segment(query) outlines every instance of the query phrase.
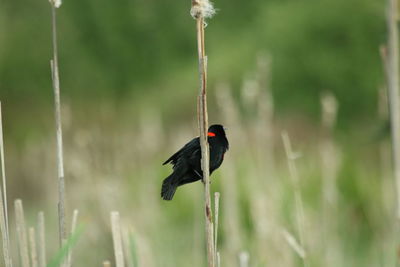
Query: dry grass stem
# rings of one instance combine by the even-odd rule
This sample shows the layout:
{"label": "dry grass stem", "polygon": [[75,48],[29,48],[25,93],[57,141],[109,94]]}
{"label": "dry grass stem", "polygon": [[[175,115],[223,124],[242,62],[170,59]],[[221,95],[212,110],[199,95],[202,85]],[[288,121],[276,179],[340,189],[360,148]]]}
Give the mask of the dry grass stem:
{"label": "dry grass stem", "polygon": [[215,214],[215,222],[214,247],[214,253],[216,261],[217,263],[217,256],[218,252],[217,248],[218,234],[219,213],[219,206],[220,194],[219,192],[215,192],[214,195],[214,202],[215,208],[214,206]]}
{"label": "dry grass stem", "polygon": [[[304,237],[304,211],[302,198],[300,190],[298,170],[294,160],[299,156],[293,152],[291,145],[290,139],[288,133],[284,131],[282,134],[282,138],[287,159],[291,180],[293,187],[295,199],[296,221],[299,238],[301,247],[305,248]],[[304,266],[308,266],[306,260],[306,255],[304,252],[303,262]]]}
{"label": "dry grass stem", "polygon": [[242,267],[248,267],[249,265],[249,253],[247,251],[243,251],[239,253],[239,266]]}
{"label": "dry grass stem", "polygon": [[331,245],[324,247],[325,260],[339,265],[338,261],[342,257],[338,253],[340,246],[338,242],[337,235],[333,234],[336,232],[338,226],[336,220],[332,220],[332,217],[338,217],[337,203],[338,199],[338,192],[336,184],[340,165],[340,151],[334,141],[333,132],[336,125],[336,121],[338,108],[338,103],[335,97],[332,93],[327,91],[322,94],[320,98],[321,101],[322,117],[321,121],[323,133],[319,147],[320,153],[321,172],[322,178],[322,192],[323,200],[321,213],[323,214],[323,242]]}
{"label": "dry grass stem", "polygon": [[386,75],[389,99],[389,103],[391,123],[392,145],[394,176],[396,184],[397,202],[397,218],[400,219],[400,124],[399,81],[399,41],[397,21],[398,17],[397,15],[398,7],[397,0],[388,0],[387,11],[388,42],[387,47],[387,52],[381,49]]}
{"label": "dry grass stem", "polygon": [[115,259],[116,263],[116,267],[124,267],[124,256],[123,249],[121,232],[120,217],[119,212],[115,211],[111,212],[111,223],[113,240],[114,248]]}
{"label": "dry grass stem", "polygon": [[53,58],[50,62],[51,66],[53,87],[54,95],[55,117],[57,148],[58,184],[59,201],[58,206],[59,228],[59,237],[60,247],[64,243],[67,238],[66,230],[65,213],[65,191],[64,170],[63,151],[62,130],[61,115],[60,92],[60,87],[58,65],[58,56],[57,37],[56,10],[55,3],[53,3],[51,8],[52,10],[52,34],[53,54]]}
{"label": "dry grass stem", "polygon": [[294,236],[289,233],[286,229],[283,229],[281,233],[291,248],[297,253],[300,258],[304,259],[305,257],[305,252],[301,245],[298,243]]}
{"label": "dry grass stem", "polygon": [[40,266],[38,264],[37,250],[36,243],[36,236],[35,229],[32,227],[30,227],[29,230],[29,241],[30,247],[31,263],[31,267],[36,267]]}
{"label": "dry grass stem", "polygon": [[[72,236],[75,231],[76,231],[77,223],[79,212],[76,208],[73,212],[73,216],[72,220],[71,229],[70,235]],[[68,252],[68,256],[66,264],[66,267],[71,267],[72,265],[72,248],[70,248],[70,250]]]}
{"label": "dry grass stem", "polygon": [[[336,183],[336,178],[339,166],[338,151],[333,141],[333,131],[336,124],[336,120],[338,105],[336,98],[329,92],[325,92],[321,97],[322,115],[322,123],[324,134],[320,148],[321,159],[323,168],[322,172],[323,180],[323,193],[325,204],[331,205],[335,204],[337,200]],[[327,211],[330,210],[328,205],[328,207],[323,209]]]}
{"label": "dry grass stem", "polygon": [[207,9],[210,10],[209,1],[207,0],[192,0],[192,5],[191,14],[196,20],[197,39],[198,47],[199,69],[200,84],[197,109],[198,123],[200,134],[200,139],[202,159],[201,164],[203,172],[203,179],[205,191],[204,190],[206,229],[207,257],[209,267],[214,267],[215,263],[213,235],[212,220],[211,198],[210,193],[209,164],[209,145],[207,139],[208,122],[207,99],[207,93],[206,89],[207,85],[207,58],[205,55],[205,43],[204,32],[205,22],[204,20],[207,15]]}
{"label": "dry grass stem", "polygon": [[134,260],[132,256],[132,254],[130,250],[130,234],[129,230],[124,227],[122,231],[122,237],[124,254],[126,262],[128,267],[138,267],[134,265]]}
{"label": "dry grass stem", "polygon": [[6,267],[12,267],[12,262],[10,248],[8,220],[7,204],[6,185],[5,167],[4,156],[4,142],[3,137],[2,118],[2,114],[1,101],[0,104],[0,150],[1,166],[2,174],[3,188],[4,192],[0,191],[0,229],[2,237],[3,255]]}
{"label": "dry grass stem", "polygon": [[38,251],[39,267],[46,267],[46,251],[45,232],[45,226],[44,211],[43,213],[42,211],[38,213]]}
{"label": "dry grass stem", "polygon": [[16,199],[14,204],[15,206],[16,225],[18,240],[21,262],[21,267],[30,267],[29,256],[28,241],[23,208],[22,202],[20,199]]}
{"label": "dry grass stem", "polygon": [[9,235],[9,227],[8,214],[7,193],[6,173],[5,170],[5,163],[4,142],[3,130],[2,115],[2,106],[0,101],[0,152],[2,176],[2,194],[4,206],[5,221],[6,227],[6,234],[8,245],[10,244]]}

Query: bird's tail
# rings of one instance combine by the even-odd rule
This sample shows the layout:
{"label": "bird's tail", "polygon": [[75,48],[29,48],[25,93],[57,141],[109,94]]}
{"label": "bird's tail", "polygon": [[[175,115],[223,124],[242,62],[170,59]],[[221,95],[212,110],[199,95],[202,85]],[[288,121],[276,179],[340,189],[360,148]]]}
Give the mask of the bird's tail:
{"label": "bird's tail", "polygon": [[173,178],[174,178],[173,175],[175,174],[172,174],[166,178],[163,182],[161,192],[161,197],[165,200],[172,200],[178,186],[178,183],[175,182]]}

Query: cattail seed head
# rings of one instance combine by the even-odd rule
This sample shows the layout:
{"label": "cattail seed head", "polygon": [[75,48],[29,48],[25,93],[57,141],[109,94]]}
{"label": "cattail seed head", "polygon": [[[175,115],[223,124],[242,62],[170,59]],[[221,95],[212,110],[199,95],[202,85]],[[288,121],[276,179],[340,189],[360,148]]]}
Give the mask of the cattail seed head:
{"label": "cattail seed head", "polygon": [[208,0],[192,0],[192,7],[190,12],[191,16],[195,19],[200,18],[211,18],[216,12],[216,10],[214,8],[213,3]]}
{"label": "cattail seed head", "polygon": [[59,8],[61,6],[62,2],[62,0],[49,0],[50,4],[54,6],[55,8]]}

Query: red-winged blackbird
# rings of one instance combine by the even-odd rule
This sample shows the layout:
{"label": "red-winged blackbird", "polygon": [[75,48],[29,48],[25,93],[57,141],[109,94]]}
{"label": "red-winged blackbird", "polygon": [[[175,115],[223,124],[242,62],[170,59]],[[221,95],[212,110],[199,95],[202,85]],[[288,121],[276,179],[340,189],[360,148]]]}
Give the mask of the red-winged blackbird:
{"label": "red-winged blackbird", "polygon": [[[171,200],[173,197],[178,186],[197,181],[202,179],[201,158],[201,150],[199,136],[193,139],[182,148],[162,164],[164,165],[170,162],[173,166],[173,173],[164,180],[162,186],[161,195],[164,200]],[[229,149],[229,144],[225,134],[224,127],[221,125],[211,125],[208,130],[208,138],[210,153],[210,174],[222,164],[224,157],[224,153]]]}

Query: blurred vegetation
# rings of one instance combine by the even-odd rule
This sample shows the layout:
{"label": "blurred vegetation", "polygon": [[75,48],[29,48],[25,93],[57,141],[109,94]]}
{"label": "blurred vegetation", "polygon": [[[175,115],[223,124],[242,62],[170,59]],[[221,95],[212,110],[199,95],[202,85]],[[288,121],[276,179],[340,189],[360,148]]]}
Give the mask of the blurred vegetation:
{"label": "blurred vegetation", "polygon": [[[374,128],[382,124],[377,117],[378,88],[384,84],[378,48],[385,41],[384,2],[371,0],[269,0],[228,1],[220,0],[214,2],[219,10],[206,29],[209,73],[210,122],[220,122],[227,126],[231,148],[221,169],[213,175],[212,190],[221,192],[221,220],[219,241],[223,266],[234,266],[239,252],[248,250],[252,266],[301,266],[301,261],[280,234],[284,228],[298,239],[293,191],[280,138],[281,129],[288,129],[295,152],[302,152],[297,161],[305,210],[305,247],[309,255],[310,266],[393,266],[396,247],[393,223],[394,187],[390,177],[390,156],[387,139],[374,140]],[[203,247],[202,187],[200,182],[179,189],[173,203],[162,202],[159,197],[160,182],[171,171],[160,163],[196,134],[195,118],[198,81],[194,20],[189,16],[190,1],[133,0],[116,2],[104,0],[65,1],[58,11],[58,25],[68,210],[79,208],[86,231],[81,236],[74,254],[76,266],[99,266],[104,259],[113,260],[109,220],[110,210],[118,210],[134,235],[135,251],[141,266],[186,266],[189,261],[194,266],[204,266]],[[37,210],[45,210],[50,255],[55,255],[57,249],[55,139],[50,71],[51,45],[50,7],[48,1],[19,1],[3,0],[0,11],[0,96],[5,124],[6,160],[9,183],[9,199],[22,198],[26,207],[28,224],[34,224]],[[320,95],[330,90],[339,103],[337,127],[328,131],[321,124]],[[257,61],[262,54],[269,59],[268,71],[260,74]],[[232,99],[221,103],[217,92],[225,85]],[[323,154],[325,142],[331,143],[334,153]],[[269,91],[273,97],[273,112],[266,106]],[[326,189],[327,172],[333,176],[333,183]]]}
{"label": "blurred vegetation", "polygon": [[[336,0],[268,1],[250,0],[245,3],[221,0],[216,2],[218,13],[207,29],[207,49],[209,57],[210,88],[220,81],[229,81],[236,89],[241,86],[243,77],[250,74],[254,69],[256,56],[261,52],[269,54],[272,60],[272,87],[278,112],[300,110],[315,120],[318,115],[318,99],[321,90],[331,90],[338,98],[341,105],[339,117],[341,126],[348,126],[361,119],[370,118],[375,112],[377,88],[382,85],[382,74],[378,48],[384,41],[384,7],[382,2],[371,0]],[[62,94],[77,108],[92,102],[105,101],[118,105],[122,102],[127,104],[161,106],[167,114],[172,115],[187,109],[193,105],[182,105],[182,109],[172,108],[178,97],[181,103],[193,98],[197,87],[194,22],[188,13],[190,1],[161,2],[157,1],[132,0],[115,3],[104,0],[90,0],[83,2],[66,0],[59,12],[60,63]],[[51,107],[51,90],[49,60],[51,56],[50,27],[50,11],[47,2],[30,0],[16,3],[6,0],[2,3],[0,31],[0,97],[10,108],[17,107],[21,113],[26,106],[31,110]]]}

